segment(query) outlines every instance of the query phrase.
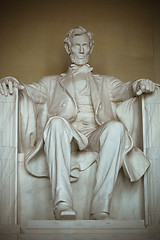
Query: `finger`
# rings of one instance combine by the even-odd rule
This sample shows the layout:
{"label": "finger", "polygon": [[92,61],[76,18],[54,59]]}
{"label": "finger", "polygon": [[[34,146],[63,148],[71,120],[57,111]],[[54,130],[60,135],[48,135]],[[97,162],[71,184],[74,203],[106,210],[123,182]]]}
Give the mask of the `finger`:
{"label": "finger", "polygon": [[148,93],[152,90],[151,87],[151,81],[147,79],[146,78],[145,85],[145,92]]}
{"label": "finger", "polygon": [[6,83],[3,82],[2,85],[4,91],[4,95],[7,96],[8,96],[8,91],[7,90]]}
{"label": "finger", "polygon": [[23,85],[18,83],[14,82],[14,87],[19,89],[20,90],[24,89]]}
{"label": "finger", "polygon": [[152,83],[152,90],[154,93],[156,85],[153,81]]}
{"label": "finger", "polygon": [[154,92],[154,84],[151,80],[150,82],[150,91],[151,93]]}
{"label": "finger", "polygon": [[0,85],[0,92],[3,96],[4,95],[4,91],[1,84]]}
{"label": "finger", "polygon": [[2,80],[4,81],[2,82],[7,82],[8,84],[8,81],[16,82],[19,83],[17,79],[13,77],[9,76],[8,77],[4,77]]}
{"label": "finger", "polygon": [[143,93],[144,92],[146,91],[147,83],[147,79],[142,79],[139,85],[139,86]]}
{"label": "finger", "polygon": [[143,94],[145,92],[146,88],[145,86],[141,84],[140,86],[140,90],[142,91]]}
{"label": "finger", "polygon": [[155,83],[150,80],[148,80],[147,83],[146,87],[146,91],[147,93],[151,93],[155,91]]}
{"label": "finger", "polygon": [[12,94],[13,94],[13,84],[10,80],[8,83],[9,93]]}
{"label": "finger", "polygon": [[23,90],[25,88],[22,84],[18,84],[17,88],[20,90]]}
{"label": "finger", "polygon": [[144,79],[140,82],[139,87],[142,91],[144,93],[151,93],[155,91],[155,83],[148,79]]}
{"label": "finger", "polygon": [[23,90],[24,88],[24,86],[23,85],[18,83],[18,85],[15,81],[14,83],[14,87],[20,89],[18,90]]}

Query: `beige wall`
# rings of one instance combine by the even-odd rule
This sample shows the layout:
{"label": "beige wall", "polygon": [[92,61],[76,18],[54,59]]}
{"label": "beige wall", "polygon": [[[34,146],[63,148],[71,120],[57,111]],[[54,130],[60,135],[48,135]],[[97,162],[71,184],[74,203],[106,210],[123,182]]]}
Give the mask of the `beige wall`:
{"label": "beige wall", "polygon": [[66,35],[67,31],[76,26],[82,25],[94,34],[95,46],[94,50],[90,58],[90,64],[94,67],[94,71],[101,74],[113,75],[124,81],[133,80],[142,77],[154,79],[160,82],[159,63],[159,25],[159,14],[156,2],[148,0],[102,0],[94,1],[80,0],[82,1],[63,0],[51,1],[47,0],[17,1],[6,0],[1,3],[1,9],[0,20],[1,32],[0,43],[1,49],[0,66],[0,77],[11,75],[17,77],[21,82],[28,83],[33,81],[37,81],[44,75],[58,74],[67,70],[70,62],[63,46],[63,41]]}

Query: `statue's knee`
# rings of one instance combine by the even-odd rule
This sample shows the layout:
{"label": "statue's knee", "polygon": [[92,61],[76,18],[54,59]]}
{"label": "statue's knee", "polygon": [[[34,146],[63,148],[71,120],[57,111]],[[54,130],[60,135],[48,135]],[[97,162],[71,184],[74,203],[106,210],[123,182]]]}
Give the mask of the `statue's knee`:
{"label": "statue's knee", "polygon": [[44,140],[45,142],[48,137],[49,139],[58,137],[62,139],[63,139],[64,135],[64,134],[66,131],[66,125],[65,120],[64,120],[60,118],[57,117],[55,118],[50,119],[46,126],[44,130]]}
{"label": "statue's knee", "polygon": [[116,137],[120,135],[124,134],[125,128],[123,124],[121,122],[117,121],[111,121],[108,127],[109,132]]}
{"label": "statue's knee", "polygon": [[65,124],[64,120],[60,118],[52,118],[49,123],[49,128],[54,129],[58,129],[59,131],[63,129]]}
{"label": "statue's knee", "polygon": [[112,124],[113,128],[119,129],[120,130],[124,130],[124,125],[119,121],[112,121]]}

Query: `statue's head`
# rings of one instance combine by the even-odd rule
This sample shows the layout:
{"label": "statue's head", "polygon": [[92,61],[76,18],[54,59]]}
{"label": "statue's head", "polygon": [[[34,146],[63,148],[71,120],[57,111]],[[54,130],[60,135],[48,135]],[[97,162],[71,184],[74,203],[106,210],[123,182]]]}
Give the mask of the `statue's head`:
{"label": "statue's head", "polygon": [[89,32],[85,31],[87,30],[80,26],[70,30],[67,35],[67,36],[64,41],[64,44],[66,51],[69,55],[71,59],[71,62],[76,64],[77,65],[83,65],[89,62],[89,56],[93,50],[94,42],[92,38],[93,34]]}

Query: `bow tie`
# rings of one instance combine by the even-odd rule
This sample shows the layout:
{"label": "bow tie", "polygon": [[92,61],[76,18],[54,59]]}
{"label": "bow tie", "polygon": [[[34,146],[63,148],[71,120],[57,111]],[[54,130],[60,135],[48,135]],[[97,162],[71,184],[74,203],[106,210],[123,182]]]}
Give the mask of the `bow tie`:
{"label": "bow tie", "polygon": [[88,73],[92,71],[93,70],[92,66],[91,68],[89,64],[86,64],[82,66],[78,66],[74,64],[71,64],[70,69],[71,69],[73,74],[82,73],[80,72],[87,73]]}

